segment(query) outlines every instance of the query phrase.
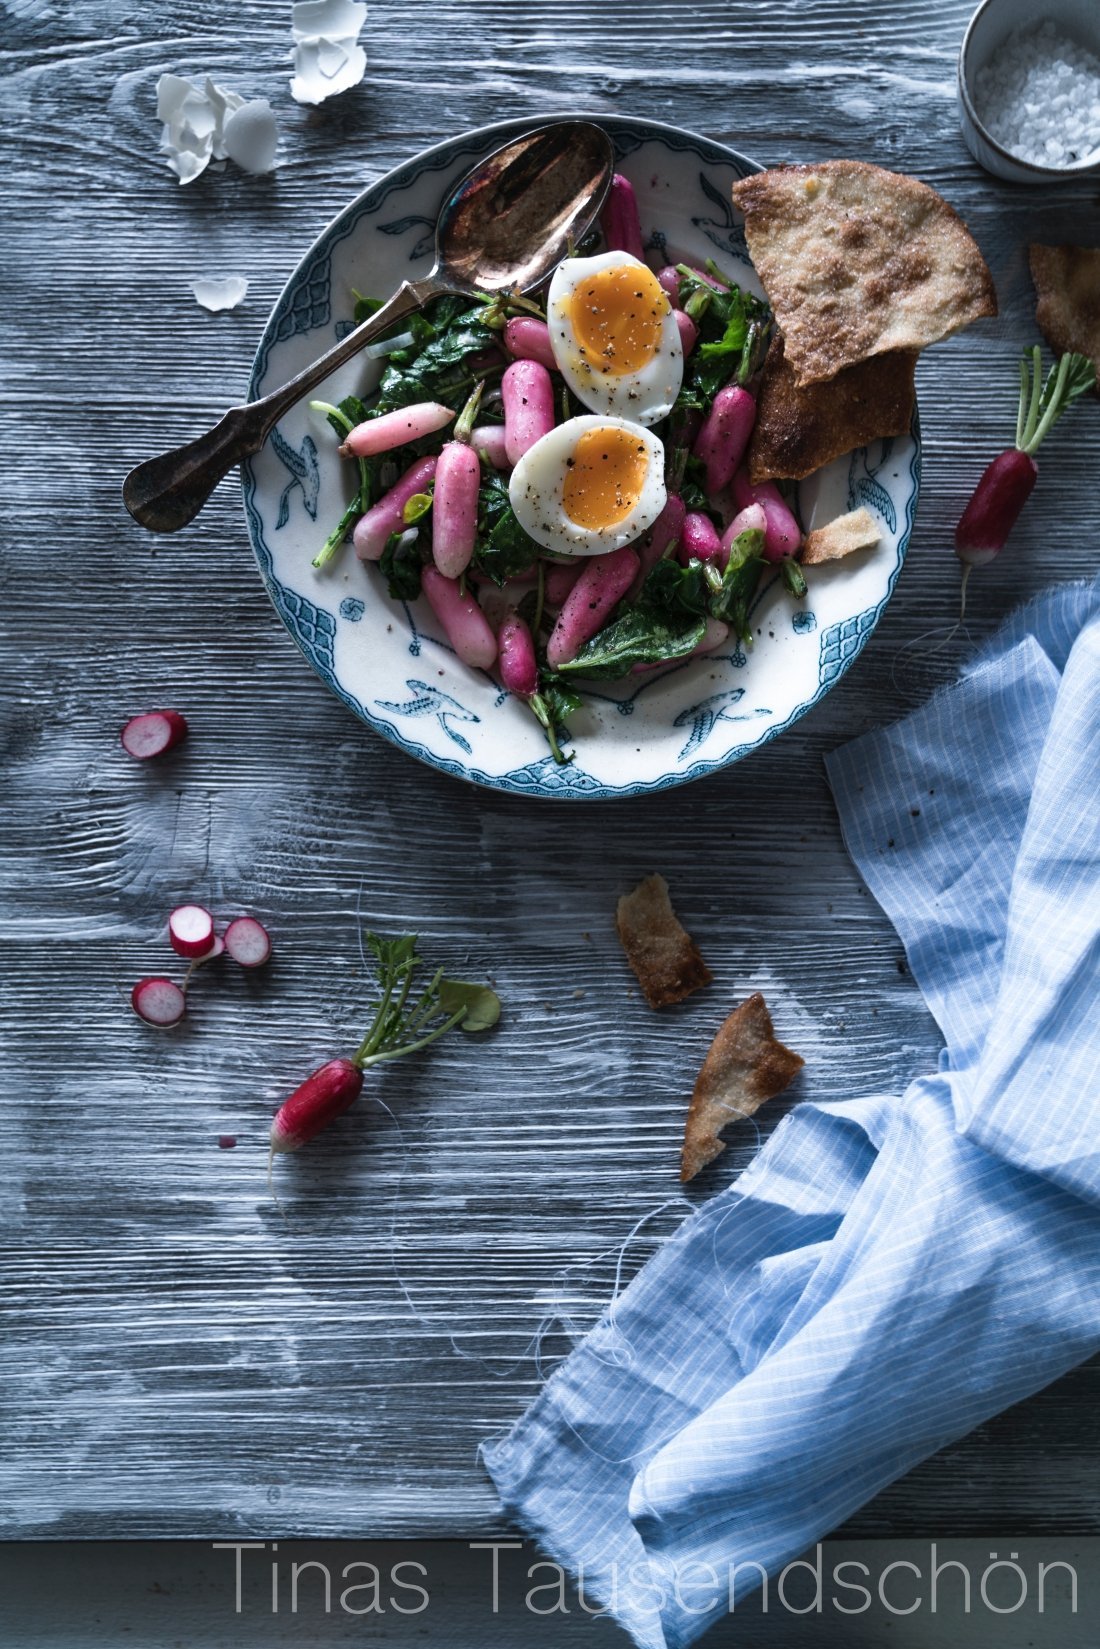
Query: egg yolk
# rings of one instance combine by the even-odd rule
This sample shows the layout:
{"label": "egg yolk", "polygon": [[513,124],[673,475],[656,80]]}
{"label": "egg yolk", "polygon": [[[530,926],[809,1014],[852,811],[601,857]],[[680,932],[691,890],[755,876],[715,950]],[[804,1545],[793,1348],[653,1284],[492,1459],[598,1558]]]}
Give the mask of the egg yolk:
{"label": "egg yolk", "polygon": [[616,427],[586,430],[577,441],[567,465],[562,497],[563,507],[569,519],[582,528],[596,530],[616,526],[631,512],[638,502],[648,469],[648,450],[635,433]]}
{"label": "egg yolk", "polygon": [[617,376],[636,372],[653,360],[661,344],[664,318],[670,313],[669,300],[650,270],[632,263],[605,268],[578,282],[569,297],[570,319],[579,350],[586,361],[594,370]]}

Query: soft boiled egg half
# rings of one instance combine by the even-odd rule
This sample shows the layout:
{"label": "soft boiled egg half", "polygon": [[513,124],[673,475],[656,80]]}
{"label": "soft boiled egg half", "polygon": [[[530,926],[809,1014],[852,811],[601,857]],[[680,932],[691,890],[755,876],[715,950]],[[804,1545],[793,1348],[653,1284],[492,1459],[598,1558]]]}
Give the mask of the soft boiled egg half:
{"label": "soft boiled egg half", "polygon": [[666,505],[664,444],[647,429],[625,419],[606,416],[578,416],[553,428],[524,453],[510,475],[509,491],[512,508],[524,531],[547,550],[562,555],[587,556],[610,553],[632,542],[652,526]]}
{"label": "soft boiled egg half", "polygon": [[549,288],[547,316],[554,359],[574,395],[593,412],[614,414],[648,426],[667,416],[679,392],[684,371],[680,335],[668,297],[650,268],[625,252],[611,251],[589,258],[566,258],[556,269]]}

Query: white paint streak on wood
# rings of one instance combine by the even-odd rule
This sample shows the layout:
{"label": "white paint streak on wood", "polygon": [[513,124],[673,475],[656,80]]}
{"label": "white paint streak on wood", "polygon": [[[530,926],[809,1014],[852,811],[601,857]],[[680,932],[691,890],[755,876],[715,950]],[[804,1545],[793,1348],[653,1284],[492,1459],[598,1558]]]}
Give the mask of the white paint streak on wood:
{"label": "white paint streak on wood", "polygon": [[[289,104],[284,10],[244,0],[232,24],[208,0],[22,8],[0,51],[0,149],[7,197],[3,313],[5,827],[0,844],[4,1106],[0,1121],[8,1330],[0,1350],[6,1406],[5,1532],[56,1535],[458,1534],[499,1527],[494,1497],[474,1462],[478,1442],[514,1419],[540,1382],[529,1356],[499,1379],[450,1344],[505,1368],[523,1354],[548,1295],[580,1295],[579,1325],[608,1297],[617,1246],[643,1212],[676,1195],[677,1141],[693,1073],[718,1020],[737,997],[764,982],[782,1033],[810,1059],[794,1098],[894,1090],[934,1059],[938,1043],[889,927],[846,860],[821,770],[823,752],[902,711],[955,669],[959,649],[910,645],[951,622],[959,583],[949,533],[979,466],[1011,437],[1016,351],[1034,336],[1023,242],[1097,237],[1096,202],[1087,189],[1035,195],[985,179],[962,148],[950,88],[968,0],[841,1],[666,0],[653,4],[427,0],[418,10],[373,0],[367,82],[317,112]],[[992,260],[1003,316],[930,353],[919,368],[926,469],[920,518],[899,592],[862,662],[812,716],[749,762],[701,786],[626,804],[559,808],[461,788],[355,727],[284,636],[254,572],[234,481],[186,533],[156,543],[127,521],[118,488],[130,463],[202,427],[242,392],[263,317],[300,253],[351,193],[432,140],[489,119],[578,109],[653,115],[713,133],[769,161],[854,154],[918,173],[959,205]],[[427,955],[497,979],[507,1012],[490,1048],[457,1041],[369,1087],[400,1117],[406,1166],[391,1123],[370,1099],[279,1173],[287,1220],[265,1199],[262,1144],[271,1110],[308,1069],[354,1040],[367,996],[354,951],[358,899],[379,928],[420,930]],[[1096,1368],[1079,1371],[889,1489],[849,1525],[864,1534],[1087,1528],[1094,1509]],[[973,634],[984,634],[1024,595],[1095,566],[1097,409],[1078,409],[1045,448],[1042,479],[1016,543],[972,585]],[[164,69],[203,74],[277,106],[287,164],[272,178],[209,174],[181,190],[156,153],[155,80]],[[200,976],[183,1031],[160,1037],[134,1020],[125,998],[132,980],[171,962],[160,934],[170,906],[192,897],[269,921],[277,950],[266,973]],[[633,989],[611,926],[616,894],[659,867],[718,978],[679,1012],[654,1017]],[[127,715],[166,702],[187,712],[193,737],[163,766],[137,767],[116,745]],[[212,321],[192,304],[188,280],[223,265],[251,279],[248,309]],[[677,1223],[670,1208],[630,1247],[629,1273]],[[729,1180],[752,1154],[748,1133],[726,1154],[707,1188]]]}

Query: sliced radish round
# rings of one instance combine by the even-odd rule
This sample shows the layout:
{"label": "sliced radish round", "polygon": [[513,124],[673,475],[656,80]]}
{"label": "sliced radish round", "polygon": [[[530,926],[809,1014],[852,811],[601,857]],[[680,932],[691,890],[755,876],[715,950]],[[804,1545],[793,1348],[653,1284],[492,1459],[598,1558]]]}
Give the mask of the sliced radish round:
{"label": "sliced radish round", "polygon": [[215,935],[210,948],[200,956],[194,959],[197,965],[217,959],[224,953],[226,948],[224,940],[221,936]]}
{"label": "sliced radish round", "polygon": [[128,754],[137,759],[144,760],[160,755],[171,749],[186,737],[189,728],[185,718],[175,710],[142,713],[129,720],[121,732],[121,742]]}
{"label": "sliced radish round", "polygon": [[138,981],[131,993],[131,1003],[136,1014],[146,1023],[162,1028],[174,1026],[182,1020],[186,1012],[186,999],[183,990],[173,981],[164,977],[149,977]]}
{"label": "sliced radish round", "polygon": [[249,916],[243,916],[235,919],[229,924],[224,933],[225,948],[232,959],[242,966],[249,968],[261,966],[269,959],[272,948],[271,940],[266,930],[258,920]]}
{"label": "sliced radish round", "polygon": [[189,959],[205,958],[212,948],[215,939],[214,920],[210,912],[203,907],[196,905],[184,905],[173,910],[169,918],[169,938],[173,949],[180,955]]}

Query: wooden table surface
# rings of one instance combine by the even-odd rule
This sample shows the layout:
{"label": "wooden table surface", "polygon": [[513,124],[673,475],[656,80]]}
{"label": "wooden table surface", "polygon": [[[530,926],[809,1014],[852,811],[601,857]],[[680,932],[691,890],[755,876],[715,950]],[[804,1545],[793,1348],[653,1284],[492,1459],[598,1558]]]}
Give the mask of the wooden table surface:
{"label": "wooden table surface", "polygon": [[[591,0],[372,1],[366,82],[314,111],[288,97],[288,4],[23,0],[7,6],[0,44],[4,304],[0,320],[4,468],[3,1113],[3,1525],[9,1536],[464,1535],[503,1526],[476,1447],[519,1415],[541,1382],[529,1340],[558,1300],[582,1328],[610,1295],[618,1245],[654,1209],[624,1256],[628,1277],[683,1215],[675,1168],[686,1092],[719,1017],[750,988],[764,989],[781,1032],[808,1060],[792,1101],[900,1090],[940,1046],[891,929],[846,858],[822,772],[823,753],[910,707],[958,665],[961,638],[939,648],[958,598],[950,529],[981,465],[1012,436],[1017,350],[1034,335],[1025,241],[1099,238],[1096,183],[1053,193],[999,185],[972,163],[959,134],[953,78],[969,0]],[[892,604],[858,665],[812,714],[744,764],[694,787],[633,801],[563,807],[472,789],[415,763],[355,722],[306,667],[268,604],[249,551],[235,477],[189,530],[156,542],[125,517],[118,489],[129,464],[206,426],[242,389],[266,313],[301,252],[350,195],[425,144],[493,118],[635,112],[702,130],[768,162],[855,155],[922,176],[961,209],[991,262],[1003,314],[928,353],[919,368],[926,478],[909,559]],[[928,1462],[850,1520],[848,1534],[1018,1534],[1095,1528],[1099,1365],[1090,1365]],[[388,931],[419,930],[427,956],[496,978],[506,1017],[489,1046],[458,1040],[375,1079],[359,1108],[280,1172],[285,1219],[265,1194],[264,1138],[273,1106],[312,1066],[356,1041],[368,993],[357,955],[357,918]],[[1096,565],[1100,410],[1087,405],[1050,440],[1028,518],[1001,562],[972,580],[972,637],[984,636],[1020,598]],[[203,75],[275,105],[284,163],[270,178],[211,172],[182,189],[156,152],[155,80],[164,70]],[[275,960],[255,976],[225,965],[197,982],[186,1027],[160,1036],[130,1014],[129,984],[168,967],[165,913],[184,899],[260,914],[275,935]],[[654,1016],[632,988],[612,926],[617,893],[658,868],[718,977],[682,1010]],[[116,738],[128,714],[167,703],[186,711],[191,740],[159,766],[130,763]],[[204,273],[247,275],[246,306],[215,318],[194,304],[188,282]],[[756,1141],[747,1128],[699,1191],[711,1195],[747,1162]],[[569,1344],[554,1330],[543,1340],[543,1371]]]}

